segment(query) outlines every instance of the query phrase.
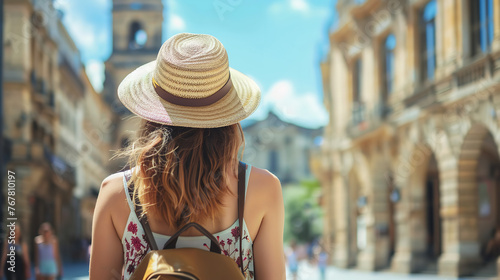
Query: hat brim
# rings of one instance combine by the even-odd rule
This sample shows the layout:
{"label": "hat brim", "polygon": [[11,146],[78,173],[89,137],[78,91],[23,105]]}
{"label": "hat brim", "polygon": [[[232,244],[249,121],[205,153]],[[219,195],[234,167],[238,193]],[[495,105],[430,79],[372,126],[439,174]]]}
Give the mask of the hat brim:
{"label": "hat brim", "polygon": [[234,124],[244,119],[253,113],[259,105],[260,99],[260,89],[253,80],[236,70],[229,68],[233,87],[225,96],[213,104],[206,106],[193,107],[177,105],[168,102],[161,98],[156,92],[153,86],[152,79],[156,64],[156,60],[141,66],[126,76],[120,84],[118,88],[118,97],[125,107],[135,114],[147,120],[157,123],[178,126],[198,128],[213,128],[227,126]]}

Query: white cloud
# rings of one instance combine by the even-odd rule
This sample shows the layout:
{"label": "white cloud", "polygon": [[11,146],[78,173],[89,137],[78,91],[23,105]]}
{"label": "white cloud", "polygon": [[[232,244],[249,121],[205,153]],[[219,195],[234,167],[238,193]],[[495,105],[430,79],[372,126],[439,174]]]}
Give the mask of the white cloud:
{"label": "white cloud", "polygon": [[306,13],[310,11],[310,7],[308,3],[304,0],[288,0],[290,7],[294,10],[302,12],[306,12]]}
{"label": "white cloud", "polygon": [[274,15],[291,12],[296,12],[300,14],[308,16],[312,14],[326,14],[326,11],[316,8],[312,7],[306,0],[283,0],[280,2],[276,2],[270,5],[268,9],[268,12]]}
{"label": "white cloud", "polygon": [[287,121],[301,126],[313,128],[326,125],[328,121],[328,114],[317,94],[311,92],[301,93],[297,92],[292,82],[288,80],[281,80],[274,83],[269,90],[264,94],[263,94],[261,106],[252,118],[261,119],[264,112],[272,111],[285,121]]}
{"label": "white cloud", "polygon": [[85,69],[90,81],[94,88],[97,92],[101,92],[103,87],[104,77],[104,69],[105,67],[103,62],[95,60],[89,60],[86,64],[86,65]]}
{"label": "white cloud", "polygon": [[186,24],[183,18],[176,14],[170,14],[169,18],[168,27],[171,33],[175,33],[184,31],[186,28]]}

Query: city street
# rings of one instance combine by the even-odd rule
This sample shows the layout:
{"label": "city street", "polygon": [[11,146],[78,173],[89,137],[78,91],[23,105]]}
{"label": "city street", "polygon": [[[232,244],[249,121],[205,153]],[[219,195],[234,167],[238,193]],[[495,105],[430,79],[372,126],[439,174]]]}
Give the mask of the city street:
{"label": "city street", "polygon": [[[455,279],[457,278],[423,274],[403,275],[386,272],[365,272],[361,271],[340,269],[333,267],[329,267],[327,271],[327,275],[326,279],[351,279],[374,280],[403,280],[407,279],[416,280],[448,280]],[[64,264],[64,275],[63,279],[68,280],[83,280],[88,279],[88,265],[85,263],[79,263],[75,264]],[[296,280],[313,280],[320,279],[317,267],[310,265],[307,261],[303,261],[300,265],[298,279]],[[493,277],[485,277],[478,276],[472,277],[459,278],[466,280],[484,280],[497,279]],[[488,267],[484,270],[488,271],[492,269],[492,267]],[[287,279],[292,279],[288,273],[287,270]]]}

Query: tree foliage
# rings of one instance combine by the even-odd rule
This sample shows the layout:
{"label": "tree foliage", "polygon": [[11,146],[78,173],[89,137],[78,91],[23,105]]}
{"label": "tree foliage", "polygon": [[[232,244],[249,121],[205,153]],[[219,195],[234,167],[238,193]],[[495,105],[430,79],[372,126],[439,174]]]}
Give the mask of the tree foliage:
{"label": "tree foliage", "polygon": [[287,241],[294,240],[299,243],[308,243],[320,237],[322,232],[322,210],[318,203],[318,199],[321,192],[321,188],[318,181],[304,181],[297,185],[289,185],[284,187],[283,191],[285,207],[285,234],[284,238],[286,243]]}

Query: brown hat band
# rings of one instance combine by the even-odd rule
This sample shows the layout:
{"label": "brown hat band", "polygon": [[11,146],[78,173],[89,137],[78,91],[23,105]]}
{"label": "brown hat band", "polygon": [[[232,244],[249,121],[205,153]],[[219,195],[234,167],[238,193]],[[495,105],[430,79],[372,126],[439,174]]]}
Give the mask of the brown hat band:
{"label": "brown hat band", "polygon": [[192,107],[208,106],[218,101],[224,97],[232,88],[232,82],[230,76],[225,85],[212,95],[206,97],[200,98],[186,98],[174,95],[165,90],[158,84],[154,78],[152,80],[153,85],[156,92],[161,98],[168,102],[176,105]]}

